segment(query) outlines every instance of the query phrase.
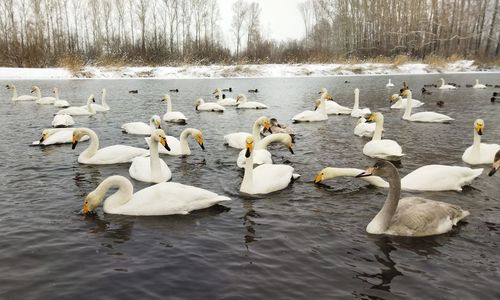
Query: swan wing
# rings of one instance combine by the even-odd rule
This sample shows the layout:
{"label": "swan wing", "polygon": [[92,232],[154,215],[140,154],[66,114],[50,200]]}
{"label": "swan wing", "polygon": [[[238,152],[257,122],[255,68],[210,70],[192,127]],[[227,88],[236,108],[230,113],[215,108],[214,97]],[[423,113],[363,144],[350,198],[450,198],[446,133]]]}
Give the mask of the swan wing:
{"label": "swan wing", "polygon": [[461,191],[463,186],[469,184],[482,173],[483,169],[473,169],[466,167],[440,165],[427,165],[417,169],[402,178],[401,182],[402,188],[406,190],[425,191],[441,191],[450,190]]}
{"label": "swan wing", "polygon": [[38,99],[37,97],[29,95],[22,95],[18,97],[12,100],[16,101],[34,101]]}
{"label": "swan wing", "polygon": [[70,115],[65,114],[61,114],[59,115],[55,115],[53,120],[51,124],[52,124],[53,127],[65,127],[70,126],[75,124],[75,123],[73,119]]}
{"label": "swan wing", "polygon": [[172,112],[168,112],[164,114],[163,119],[164,121],[173,122],[185,122],[187,119],[184,115],[183,113],[176,111]]}
{"label": "swan wing", "polygon": [[107,164],[126,163],[131,161],[135,157],[148,155],[149,151],[145,149],[130,146],[122,145],[114,145],[112,146],[106,147],[98,150],[92,157],[85,161],[79,161],[79,162],[91,164]]}
{"label": "swan wing", "polygon": [[325,102],[326,106],[326,110],[327,114],[337,114],[335,115],[344,114],[348,115],[351,113],[352,109],[344,106],[342,106],[335,102],[330,100]]}
{"label": "swan wing", "polygon": [[354,132],[354,134],[361,137],[373,137],[375,129],[375,123],[360,123],[355,127]]}
{"label": "swan wing", "polygon": [[238,105],[238,104],[234,98],[224,98],[226,99],[221,99],[217,101],[217,104],[224,106],[233,106]]}
{"label": "swan wing", "polygon": [[225,144],[229,145],[231,147],[240,149],[244,149],[246,144],[245,139],[249,136],[251,136],[251,134],[244,132],[238,132],[236,133],[232,133],[224,136],[224,138]]}
{"label": "swan wing", "polygon": [[203,104],[198,106],[198,110],[203,111],[211,111],[222,112],[226,109],[224,107],[219,104],[215,103],[205,103]]}
{"label": "swan wing", "polygon": [[376,158],[389,159],[394,158],[398,158],[404,155],[401,147],[398,143],[392,140],[385,139],[381,140],[370,141],[366,143],[363,149],[363,153],[368,156]]}
{"label": "swan wing", "polygon": [[126,123],[121,126],[124,132],[129,133],[127,134],[142,135],[151,135],[151,126],[143,122],[129,122],[131,123]]}
{"label": "swan wing", "polygon": [[448,122],[454,120],[454,119],[446,115],[434,112],[417,112],[419,113],[412,114],[409,119],[410,121],[421,122]]}
{"label": "swan wing", "polygon": [[327,120],[328,118],[323,116],[320,112],[316,111],[304,111],[294,116],[292,119],[295,122],[305,122],[320,121]]}
{"label": "swan wing", "polygon": [[265,194],[284,189],[290,184],[293,174],[294,169],[291,166],[285,165],[263,164],[253,169],[253,194]]}

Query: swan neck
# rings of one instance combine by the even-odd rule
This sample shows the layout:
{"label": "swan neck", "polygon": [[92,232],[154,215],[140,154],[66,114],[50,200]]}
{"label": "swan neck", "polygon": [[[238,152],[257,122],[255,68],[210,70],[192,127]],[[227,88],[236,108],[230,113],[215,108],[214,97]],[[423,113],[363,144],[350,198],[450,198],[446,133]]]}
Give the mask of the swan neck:
{"label": "swan neck", "polygon": [[92,100],[90,98],[87,102],[87,107],[88,111],[92,114],[95,114],[96,113],[95,109],[92,104]]}
{"label": "swan neck", "polygon": [[56,100],[59,100],[59,93],[58,89],[55,89],[54,92]]}
{"label": "swan neck", "polygon": [[190,128],[186,128],[188,129],[183,130],[180,136],[180,138],[181,154],[186,155],[190,155],[191,153],[188,142],[188,138],[190,134],[191,136],[192,131]]}
{"label": "swan neck", "polygon": [[12,95],[12,100],[16,100],[18,97],[17,90],[15,86],[10,89],[12,89],[13,97]]}
{"label": "swan neck", "polygon": [[161,180],[161,170],[159,154],[158,149],[159,142],[156,140],[152,139],[155,142],[149,143],[151,144],[150,149],[150,162],[151,178],[153,182],[160,182]]}
{"label": "swan neck", "polygon": [[252,189],[253,185],[253,150],[250,155],[250,157],[246,158],[245,163],[244,170],[244,174],[242,182],[240,189],[241,192],[249,193]]}
{"label": "swan neck", "polygon": [[38,88],[35,89],[35,94],[38,100],[40,100],[42,96],[41,95],[41,90]]}
{"label": "swan neck", "polygon": [[359,109],[359,92],[355,91],[355,100],[353,109],[355,110]]}
{"label": "swan neck", "polygon": [[323,117],[327,117],[326,106],[326,99],[324,99],[323,96],[320,100],[320,105],[318,109],[319,109],[319,111]]}
{"label": "swan neck", "polygon": [[253,126],[252,133],[254,140],[255,145],[256,145],[261,141],[260,130],[261,123],[259,118],[258,120],[256,120]]}
{"label": "swan neck", "polygon": [[106,101],[106,93],[107,93],[105,89],[103,89],[101,99],[101,105],[107,109],[109,108],[109,107]]}
{"label": "swan neck", "polygon": [[171,100],[168,96],[166,99],[167,105],[167,113],[173,112],[172,111],[172,105]]}
{"label": "swan neck", "polygon": [[90,140],[89,145],[79,156],[79,158],[88,159],[95,155],[99,147],[99,140],[97,134],[92,130],[85,128],[84,128],[80,130],[87,135],[88,135]]}
{"label": "swan neck", "polygon": [[481,137],[474,129],[474,136],[472,148],[471,153],[473,155],[479,155],[480,151]]}
{"label": "swan neck", "polygon": [[95,192],[101,202],[105,195],[108,190],[112,188],[118,188],[118,190],[110,196],[104,200],[103,207],[104,211],[107,212],[112,211],[128,202],[132,198],[133,194],[133,187],[131,182],[125,178],[121,176],[112,176],[107,178],[96,188]]}
{"label": "swan neck", "polygon": [[382,208],[379,212],[375,217],[374,220],[376,220],[379,225],[381,230],[385,231],[389,226],[397,208],[400,197],[401,189],[401,182],[400,177],[398,171],[394,168],[392,172],[388,178],[389,188],[389,192],[387,197]]}
{"label": "swan neck", "polygon": [[408,119],[406,118],[410,118],[412,109],[412,97],[410,92],[406,100],[406,105],[404,114],[403,118]]}
{"label": "swan neck", "polygon": [[377,119],[376,123],[375,124],[375,129],[373,137],[372,136],[372,141],[379,140],[383,139],[382,138],[383,124],[384,123],[383,119]]}
{"label": "swan neck", "polygon": [[263,138],[257,145],[256,143],[255,149],[267,149],[267,148],[271,143],[276,142],[281,142],[284,144],[288,145],[284,139],[283,136],[284,138],[283,134],[271,134]]}

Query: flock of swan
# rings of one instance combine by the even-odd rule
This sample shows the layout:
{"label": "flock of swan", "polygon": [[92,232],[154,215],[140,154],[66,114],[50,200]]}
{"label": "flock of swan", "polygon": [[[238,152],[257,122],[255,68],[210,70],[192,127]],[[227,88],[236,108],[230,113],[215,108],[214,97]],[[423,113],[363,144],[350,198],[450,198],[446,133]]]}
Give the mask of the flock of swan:
{"label": "flock of swan", "polygon": [[[167,104],[167,111],[161,119],[158,115],[150,116],[149,123],[137,122],[124,123],[121,128],[125,133],[144,136],[150,150],[126,145],[111,145],[100,148],[98,135],[90,128],[67,128],[75,124],[72,116],[86,116],[111,110],[106,101],[106,89],[102,90],[102,104],[95,104],[95,96],[89,95],[86,106],[70,106],[66,100],[60,100],[57,88],[52,89],[56,97],[42,97],[40,88],[32,86],[32,95],[18,95],[14,85],[10,84],[5,87],[13,92],[12,101],[33,101],[38,104],[55,106],[63,108],[56,113],[52,125],[59,128],[44,129],[40,139],[33,144],[45,145],[71,143],[74,150],[80,142],[89,141],[89,145],[78,156],[78,163],[95,165],[118,164],[129,164],[129,176],[136,180],[155,184],[134,193],[133,184],[129,179],[117,175],[106,178],[85,198],[82,211],[89,214],[102,204],[104,213],[143,216],[157,215],[186,214],[194,210],[202,209],[232,199],[198,187],[168,181],[172,178],[172,172],[159,154],[176,155],[191,155],[188,139],[194,140],[204,151],[203,134],[199,129],[186,128],[179,137],[167,136],[161,125],[161,121],[177,124],[186,124],[188,120],[183,113],[172,109],[172,100],[168,94],[161,99]],[[384,126],[384,115],[379,112],[373,112],[368,108],[360,108],[359,89],[354,89],[354,104],[352,108],[339,105],[324,87],[318,99],[314,101],[315,109],[302,112],[292,117],[293,122],[319,122],[327,120],[330,114],[354,117],[359,119],[354,129],[354,135],[370,138],[361,151],[367,156],[378,159],[375,165],[366,169],[326,167],[316,175],[314,182],[319,183],[337,177],[343,176],[359,178],[374,186],[389,189],[388,196],[382,208],[366,228],[368,233],[410,236],[427,236],[447,232],[470,212],[455,205],[418,197],[400,198],[401,190],[418,191],[461,191],[463,186],[469,184],[483,172],[482,168],[440,165],[421,166],[401,179],[397,170],[390,161],[398,161],[404,156],[403,147],[396,141],[383,138]],[[290,165],[274,164],[268,146],[273,143],[284,144],[292,154],[295,131],[291,127],[262,115],[254,122],[251,132],[237,132],[225,135],[223,139],[226,146],[241,149],[236,160],[237,167],[245,169],[239,192],[250,194],[266,194],[287,188],[291,182],[300,177]],[[482,119],[478,119],[473,123],[474,143],[463,152],[462,160],[469,165],[491,164],[490,177],[500,168],[500,145],[480,143],[486,125]],[[400,92],[391,96],[392,109],[405,109],[402,120],[412,122],[446,123],[454,121],[451,117],[431,111],[412,113],[412,108],[419,108],[424,103],[412,98],[412,92],[405,83]],[[214,102],[206,102],[200,98],[194,102],[194,110],[221,113],[230,106],[243,109],[267,109],[265,104],[248,100],[242,93],[234,99],[224,96],[218,87],[214,92],[218,100]],[[105,199],[106,191],[117,187],[116,192]],[[442,80],[441,89],[453,89]],[[390,88],[395,85],[389,80],[386,87]]]}

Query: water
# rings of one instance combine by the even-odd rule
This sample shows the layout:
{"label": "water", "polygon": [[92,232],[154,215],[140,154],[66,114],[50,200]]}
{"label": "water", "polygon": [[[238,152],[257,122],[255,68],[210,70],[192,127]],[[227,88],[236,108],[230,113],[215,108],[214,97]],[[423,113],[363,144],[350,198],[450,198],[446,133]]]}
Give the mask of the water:
{"label": "water", "polygon": [[[368,186],[362,181],[344,178],[328,181],[323,187],[312,184],[316,172],[327,166],[367,168],[375,161],[361,154],[365,140],[352,135],[356,118],[334,116],[325,122],[293,125],[298,133],[294,156],[284,147],[273,147],[274,162],[291,164],[303,177],[287,189],[260,197],[243,196],[238,192],[243,172],[236,167],[237,150],[223,146],[223,134],[239,131],[250,131],[254,120],[264,114],[288,123],[294,114],[311,108],[320,88],[326,86],[340,104],[352,106],[354,87],[359,87],[361,105],[383,113],[385,118],[385,137],[399,141],[406,154],[399,169],[402,176],[420,166],[432,163],[462,165],[461,154],[472,142],[473,121],[482,117],[486,124],[483,142],[500,143],[500,104],[489,101],[493,88],[478,90],[463,87],[456,91],[434,91],[422,98],[419,91],[424,83],[438,82],[439,75],[390,76],[398,87],[405,79],[415,91],[414,97],[427,103],[415,111],[434,110],[456,118],[452,124],[424,124],[401,121],[402,111],[389,109],[387,97],[395,91],[385,89],[386,76],[274,79],[167,80],[103,80],[15,81],[19,94],[27,93],[32,84],[38,84],[45,93],[54,85],[60,88],[62,97],[82,106],[90,93],[100,94],[101,87],[107,88],[111,112],[93,117],[75,117],[78,126],[90,127],[98,133],[101,146],[123,144],[146,147],[143,137],[122,134],[120,124],[132,121],[147,121],[152,114],[164,115],[166,108],[160,97],[169,89],[178,88],[181,92],[172,94],[174,110],[182,111],[189,118],[188,126],[203,130],[206,149],[204,153],[194,142],[190,142],[193,155],[186,157],[163,156],[173,173],[173,181],[197,186],[231,197],[231,202],[184,216],[133,217],[104,214],[100,207],[96,216],[84,216],[79,213],[85,196],[108,176],[116,174],[128,176],[128,165],[92,166],[77,164],[77,156],[89,143],[81,142],[74,151],[69,144],[42,148],[29,146],[51,122],[55,107],[25,103],[10,103],[10,94],[3,90],[0,112],[3,116],[0,149],[2,154],[0,196],[0,299],[109,298],[132,299],[144,298],[235,299],[261,298],[278,299],[360,298],[366,299],[421,298],[499,298],[500,262],[500,177],[483,175],[461,193],[445,192],[403,193],[449,202],[470,210],[471,215],[450,233],[426,238],[408,238],[368,235],[364,229],[382,205],[388,191]],[[209,100],[215,87],[233,87],[234,94],[258,87],[259,94],[248,94],[249,98],[270,105],[265,111],[227,109],[224,114],[196,113],[194,100],[200,96]],[[500,84],[499,74],[446,75],[447,80],[464,85],[478,78],[483,82]],[[165,125],[168,134],[178,136],[185,126]],[[136,191],[149,185],[133,181]],[[438,100],[446,102],[442,109],[434,105]],[[139,89],[139,94],[128,94],[131,89]]]}

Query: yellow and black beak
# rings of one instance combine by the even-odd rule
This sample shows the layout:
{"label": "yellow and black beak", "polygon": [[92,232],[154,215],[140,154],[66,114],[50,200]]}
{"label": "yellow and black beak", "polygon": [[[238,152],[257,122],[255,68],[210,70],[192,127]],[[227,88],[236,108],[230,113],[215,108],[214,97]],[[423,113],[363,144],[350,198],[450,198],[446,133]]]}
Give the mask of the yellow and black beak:
{"label": "yellow and black beak", "polygon": [[250,157],[251,153],[253,150],[253,143],[246,143],[246,148],[245,157],[248,158]]}
{"label": "yellow and black beak", "polygon": [[96,102],[94,96],[92,99],[92,102],[96,103],[94,102]]}
{"label": "yellow and black beak", "polygon": [[315,178],[314,183],[321,183],[323,179],[323,173],[319,173]]}
{"label": "yellow and black beak", "polygon": [[171,150],[168,144],[167,143],[166,137],[160,137],[160,143],[164,146],[167,151],[170,151]]}
{"label": "yellow and black beak", "polygon": [[42,134],[41,139],[40,137],[39,143],[41,143],[47,138],[47,134],[43,133],[45,134]]}
{"label": "yellow and black beak", "polygon": [[500,167],[500,157],[498,157],[500,152],[500,151],[498,152],[497,153],[495,157],[495,162],[494,162],[492,167],[489,173],[487,174],[490,176],[492,176]]}
{"label": "yellow and black beak", "polygon": [[365,177],[373,175],[374,167],[369,167],[367,170],[355,176],[357,178],[361,177]]}
{"label": "yellow and black beak", "polygon": [[367,122],[374,122],[375,120],[375,115],[373,114],[369,114],[366,118]]}
{"label": "yellow and black beak", "polygon": [[82,210],[83,214],[87,214],[91,212],[91,210],[88,205],[88,201],[84,201],[84,204]]}
{"label": "yellow and black beak", "polygon": [[328,100],[334,101],[333,100],[333,96],[329,94],[328,94],[325,99]]}
{"label": "yellow and black beak", "polygon": [[290,144],[289,146],[288,144],[288,150],[292,153],[290,154],[294,154],[293,147],[292,149],[292,144]]}
{"label": "yellow and black beak", "polygon": [[483,133],[483,129],[485,127],[481,124],[477,124],[475,127],[476,132],[480,135],[484,134]]}
{"label": "yellow and black beak", "polygon": [[204,138],[200,135],[199,134],[196,138],[197,143],[199,144],[203,151],[204,150],[205,150],[203,139]]}
{"label": "yellow and black beak", "polygon": [[156,127],[157,129],[161,129],[161,122],[159,121],[155,121]]}
{"label": "yellow and black beak", "polygon": [[76,136],[74,135],[73,134],[72,141],[72,149],[75,149],[78,142],[78,140]]}

